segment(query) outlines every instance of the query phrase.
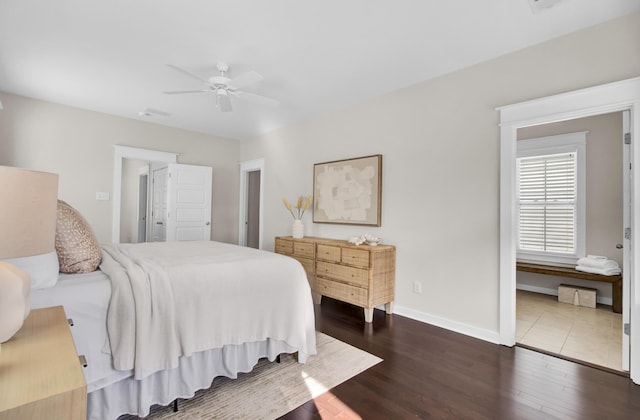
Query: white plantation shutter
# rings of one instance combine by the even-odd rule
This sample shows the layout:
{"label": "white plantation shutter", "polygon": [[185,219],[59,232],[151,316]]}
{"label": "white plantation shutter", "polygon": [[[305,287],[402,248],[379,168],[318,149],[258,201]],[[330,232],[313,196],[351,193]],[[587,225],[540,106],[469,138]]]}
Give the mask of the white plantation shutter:
{"label": "white plantation shutter", "polygon": [[518,225],[517,259],[527,261],[539,261],[545,263],[575,264],[577,259],[585,255],[586,207],[586,131],[517,141],[517,160],[516,205]]}
{"label": "white plantation shutter", "polygon": [[518,208],[519,212],[519,240],[518,247],[519,251],[546,252],[564,254],[576,254],[577,208],[577,162],[576,153],[560,153],[537,156],[518,158],[519,178],[518,190],[519,196]]}

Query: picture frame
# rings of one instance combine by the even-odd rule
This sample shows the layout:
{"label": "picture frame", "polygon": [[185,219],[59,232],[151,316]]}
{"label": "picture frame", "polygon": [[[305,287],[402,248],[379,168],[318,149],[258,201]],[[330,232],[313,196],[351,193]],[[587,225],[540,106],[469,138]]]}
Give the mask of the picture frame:
{"label": "picture frame", "polygon": [[320,223],[371,226],[381,227],[382,164],[382,154],[367,156],[314,164],[313,189],[313,223]]}

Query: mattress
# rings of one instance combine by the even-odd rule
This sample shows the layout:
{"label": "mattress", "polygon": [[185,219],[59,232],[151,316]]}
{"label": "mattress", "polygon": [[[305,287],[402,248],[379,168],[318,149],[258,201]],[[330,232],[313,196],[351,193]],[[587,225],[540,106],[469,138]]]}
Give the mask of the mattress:
{"label": "mattress", "polygon": [[87,391],[91,392],[130,376],[130,372],[113,370],[111,362],[111,355],[103,351],[107,342],[106,319],[111,291],[110,280],[101,270],[89,273],[69,275],[61,274],[55,286],[31,291],[31,309],[62,305],[68,318],[72,319],[74,324],[70,329],[79,355],[84,355],[87,360],[87,365],[83,370],[87,386]]}

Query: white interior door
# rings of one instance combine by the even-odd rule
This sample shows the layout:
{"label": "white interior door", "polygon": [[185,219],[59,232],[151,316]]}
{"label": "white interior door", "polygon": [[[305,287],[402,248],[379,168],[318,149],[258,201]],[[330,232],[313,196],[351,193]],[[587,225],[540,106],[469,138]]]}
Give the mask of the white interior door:
{"label": "white interior door", "polygon": [[623,322],[622,341],[622,370],[629,371],[630,344],[629,335],[624,332],[625,326],[629,324],[630,320],[630,283],[632,279],[632,265],[631,239],[631,214],[633,199],[631,160],[632,155],[631,150],[630,131],[630,111],[627,110],[622,112],[623,118],[623,226],[623,299],[622,318]]}
{"label": "white interior door", "polygon": [[210,240],[211,234],[211,215],[212,171],[211,167],[177,164],[169,164],[169,170],[167,240]]}
{"label": "white interior door", "polygon": [[151,242],[162,242],[166,240],[167,219],[168,187],[168,168],[166,167],[154,169],[152,172],[153,176],[152,181],[153,186],[152,191],[152,215]]}

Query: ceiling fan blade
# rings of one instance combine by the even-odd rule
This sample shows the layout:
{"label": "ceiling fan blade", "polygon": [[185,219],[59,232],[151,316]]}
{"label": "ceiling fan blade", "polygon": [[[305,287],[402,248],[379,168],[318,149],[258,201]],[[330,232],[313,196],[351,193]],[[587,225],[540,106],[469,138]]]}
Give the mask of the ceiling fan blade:
{"label": "ceiling fan blade", "polygon": [[171,64],[167,64],[167,66],[185,75],[195,79],[206,84],[209,84],[208,80],[202,77],[187,70],[181,68],[177,66]]}
{"label": "ceiling fan blade", "polygon": [[240,91],[236,91],[232,93],[239,98],[264,105],[271,106],[277,106],[281,103],[278,100],[251,93]]}
{"label": "ceiling fan blade", "polygon": [[258,73],[254,71],[249,71],[238,76],[232,79],[228,82],[227,87],[231,89],[238,89],[251,84],[258,82],[264,78]]}
{"label": "ceiling fan blade", "polygon": [[207,89],[202,89],[198,90],[194,90],[174,91],[166,91],[162,93],[169,94],[181,94],[198,93],[202,93],[211,92],[211,90]]}

